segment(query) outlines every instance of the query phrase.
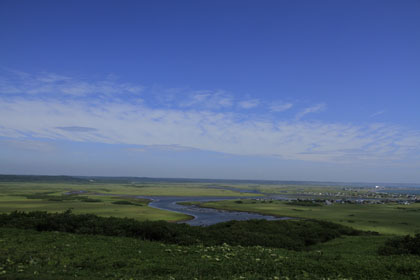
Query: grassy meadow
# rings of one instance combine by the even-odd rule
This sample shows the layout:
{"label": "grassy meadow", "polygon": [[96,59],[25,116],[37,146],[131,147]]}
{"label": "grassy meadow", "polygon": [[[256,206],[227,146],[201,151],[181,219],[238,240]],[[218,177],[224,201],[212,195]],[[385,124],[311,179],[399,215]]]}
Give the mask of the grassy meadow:
{"label": "grassy meadow", "polygon": [[[123,217],[133,218],[139,220],[158,220],[177,221],[191,218],[187,215],[158,209],[147,206],[147,203],[139,202],[135,199],[127,199],[116,197],[109,197],[85,196],[88,197],[93,197],[94,200],[100,200],[97,202],[86,202],[78,200],[50,201],[43,199],[28,199],[24,197],[16,196],[0,196],[0,213],[8,213],[16,210],[25,212],[34,211],[62,212],[70,209],[75,213],[83,214],[85,213],[108,217],[111,216],[125,218]],[[113,204],[120,201],[129,201],[133,204]]]}
{"label": "grassy meadow", "polygon": [[[320,203],[309,205],[277,200],[269,201],[251,199],[259,194],[253,193],[244,193],[240,190],[282,195],[293,197],[314,195],[320,199],[319,193],[353,195],[351,189],[348,193],[339,187],[241,184],[197,182],[94,182],[83,180],[50,182],[41,177],[39,181],[0,181],[0,214],[16,211],[44,211],[63,214],[36,214],[14,213],[2,216],[4,222],[0,228],[0,279],[172,279],[269,279],[273,280],[312,279],[420,279],[420,256],[412,253],[400,255],[382,255],[380,251],[389,239],[408,234],[420,233],[420,203],[404,205],[394,203],[382,204],[335,204],[327,206]],[[208,227],[197,227],[160,221],[178,221],[192,218],[187,215],[148,207],[150,200],[134,196],[181,196],[236,197],[236,199],[205,203],[185,202],[206,207],[299,218],[294,220],[269,222],[259,220],[218,224]],[[379,235],[361,231],[377,231]],[[7,223],[7,216],[13,217]]]}
{"label": "grassy meadow", "polygon": [[195,203],[200,206],[228,210],[253,212],[278,216],[315,219],[330,221],[352,227],[356,229],[372,231],[376,231],[383,234],[393,234],[400,235],[420,233],[420,203],[414,203],[410,205],[403,205],[395,203],[383,204],[339,204],[315,206],[304,206],[296,205],[283,201],[259,201],[248,199],[239,200],[230,200],[213,202]]}
{"label": "grassy meadow", "polygon": [[[0,182],[0,213],[8,213],[16,210],[23,211],[37,211],[62,212],[68,209],[72,209],[74,213],[89,213],[101,216],[109,216],[133,218],[139,220],[155,220],[178,221],[190,219],[190,216],[179,213],[149,207],[147,202],[131,197],[135,196],[236,196],[250,196],[250,194],[215,188],[206,188],[206,184],[188,183],[160,183],[138,184],[93,183],[92,182],[80,183],[35,182]],[[81,191],[85,192],[78,195],[70,196],[65,193]],[[129,201],[132,203],[120,204],[114,204],[118,201]],[[89,198],[85,200],[80,200],[79,197]]]}
{"label": "grassy meadow", "polygon": [[96,183],[92,182],[84,183],[55,183],[48,182],[44,183],[32,182],[0,182],[0,195],[23,195],[44,192],[49,192],[54,195],[60,195],[66,192],[73,191],[86,191],[92,193],[100,193],[126,195],[149,196],[236,196],[258,196],[258,194],[242,193],[238,190],[245,188],[245,186],[234,186],[238,191],[231,190],[227,190],[220,188],[215,188],[204,183],[139,183],[127,184],[105,183]]}
{"label": "grassy meadow", "polygon": [[[147,201],[134,198],[134,196],[199,196],[218,197],[222,196],[243,197],[240,204],[236,201],[224,201],[200,203],[199,206],[229,210],[253,212],[278,216],[317,219],[334,222],[353,227],[357,229],[375,231],[386,234],[395,234],[399,235],[420,233],[420,204],[416,203],[409,205],[391,204],[336,204],[328,206],[309,206],[293,205],[283,201],[258,201],[246,198],[250,196],[261,196],[261,194],[240,192],[241,190],[258,191],[262,193],[281,194],[291,196],[304,193],[344,193],[343,188],[331,186],[324,187],[320,186],[235,184],[225,184],[190,182],[156,182],[138,183],[92,182],[87,180],[83,182],[0,182],[0,213],[8,213],[15,210],[26,211],[32,211],[43,210],[51,212],[61,212],[71,208],[74,213],[89,213],[101,216],[129,217],[139,220],[155,220],[178,221],[190,219],[188,215],[149,207]],[[77,195],[65,195],[67,192],[85,192]]]}

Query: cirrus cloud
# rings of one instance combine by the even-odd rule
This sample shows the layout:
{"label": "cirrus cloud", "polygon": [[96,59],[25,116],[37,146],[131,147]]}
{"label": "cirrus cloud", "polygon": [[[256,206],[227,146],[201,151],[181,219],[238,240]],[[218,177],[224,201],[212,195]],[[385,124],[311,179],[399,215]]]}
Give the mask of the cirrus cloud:
{"label": "cirrus cloud", "polygon": [[[387,124],[373,123],[358,124],[314,121],[308,120],[307,115],[325,110],[327,104],[321,103],[303,109],[292,119],[280,119],[274,114],[251,115],[246,113],[248,109],[269,103],[256,99],[249,98],[237,101],[232,95],[221,90],[188,91],[187,95],[175,106],[170,107],[158,104],[150,105],[146,102],[133,102],[132,94],[143,93],[144,89],[140,86],[108,80],[88,82],[65,76],[52,74],[31,75],[19,72],[12,77],[0,78],[0,136],[20,140],[35,138],[133,145],[141,146],[140,150],[181,150],[196,149],[238,155],[272,156],[293,160],[358,163],[362,161],[383,164],[384,162],[413,161],[420,159],[420,131]],[[274,103],[268,106],[272,112],[281,112],[296,106],[291,103]],[[126,98],[113,98],[124,94]]]}
{"label": "cirrus cloud", "polygon": [[94,104],[81,101],[29,100],[22,98],[9,98],[1,97],[0,102],[0,136],[20,138],[30,137],[67,140],[165,147],[184,147],[240,155],[252,155],[277,156],[286,159],[337,162],[362,160],[366,161],[401,160],[419,152],[420,132],[405,130],[399,127],[375,124],[360,126],[348,124],[299,121],[279,121],[271,119],[257,120],[240,118],[237,114],[192,110],[159,109],[125,103],[98,102]]}
{"label": "cirrus cloud", "polygon": [[322,103],[306,108],[300,112],[296,115],[296,119],[299,120],[301,119],[308,114],[315,113],[317,113],[325,110],[326,109],[326,105],[325,103]]}
{"label": "cirrus cloud", "polygon": [[65,96],[80,97],[96,95],[105,96],[120,95],[127,94],[132,95],[141,93],[144,89],[143,86],[126,83],[118,83],[110,79],[91,82],[52,73],[47,73],[31,74],[19,71],[9,71],[7,75],[0,77],[0,94],[8,94],[12,95],[17,94],[45,96]]}

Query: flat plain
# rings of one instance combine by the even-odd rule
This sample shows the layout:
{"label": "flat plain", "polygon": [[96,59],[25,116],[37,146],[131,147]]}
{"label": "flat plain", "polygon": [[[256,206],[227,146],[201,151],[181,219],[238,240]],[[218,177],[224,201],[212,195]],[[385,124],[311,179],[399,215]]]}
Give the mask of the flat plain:
{"label": "flat plain", "polygon": [[[111,183],[100,183],[87,181],[82,183],[38,182],[0,182],[0,213],[8,213],[16,210],[21,211],[37,211],[61,212],[71,209],[75,213],[88,213],[107,217],[112,216],[133,218],[137,220],[154,220],[177,221],[187,220],[192,217],[183,214],[154,208],[148,206],[148,200],[137,198],[135,196],[171,196],[212,197],[234,197],[234,200],[226,200],[214,202],[195,203],[199,206],[226,210],[252,212],[283,217],[317,219],[329,221],[353,227],[362,230],[376,231],[380,233],[401,235],[420,233],[420,203],[413,203],[406,205],[396,203],[376,204],[346,204],[336,203],[332,205],[316,204],[316,206],[306,206],[298,205],[282,200],[274,200],[254,199],[268,195],[279,195],[290,198],[319,199],[336,199],[338,194],[343,197],[359,195],[367,196],[373,193],[363,189],[356,190],[333,186],[293,185],[288,184],[280,185],[272,185],[186,182]],[[236,198],[242,198],[240,204]]]}
{"label": "flat plain", "polygon": [[302,206],[282,201],[266,201],[245,199],[245,200],[232,200],[200,203],[196,203],[196,205],[218,209],[252,212],[269,215],[311,219],[316,219],[329,221],[341,224],[362,230],[375,231],[384,234],[393,234],[400,235],[420,233],[420,203],[415,203],[408,205],[404,205],[396,203],[378,204],[344,204],[338,203],[331,205]]}
{"label": "flat plain", "polygon": [[[213,245],[205,244],[188,235],[188,224],[177,233],[192,241],[192,244],[179,244],[153,238],[162,236],[176,224],[160,222],[146,226],[153,233],[149,239],[123,236],[117,231],[109,236],[98,234],[82,234],[45,229],[46,225],[54,225],[55,222],[47,220],[30,230],[25,223],[15,228],[8,226],[0,227],[0,279],[216,279],[395,279],[420,279],[420,256],[414,254],[392,255],[382,255],[378,253],[390,238],[420,233],[420,203],[411,202],[407,205],[393,201],[383,204],[334,203],[330,205],[323,203],[324,198],[332,200],[376,196],[368,189],[349,189],[338,186],[315,186],[283,184],[262,185],[253,183],[163,182],[132,183],[128,182],[4,182],[0,183],[0,213],[42,211],[62,213],[70,209],[76,220],[78,214],[92,214],[102,217],[117,217],[113,222],[129,229],[134,222],[124,218],[132,218],[135,222],[160,220],[172,222],[190,219],[188,215],[158,209],[148,206],[150,200],[141,196],[233,197],[229,200],[206,202],[187,202],[205,207],[291,217],[295,218],[291,223],[308,220],[328,221],[358,230],[378,232],[332,236],[326,231],[327,239],[321,242],[309,243],[301,250],[250,245],[234,245],[220,242]],[[294,244],[298,238],[290,235],[287,231],[273,237],[269,221],[263,228],[243,229],[250,233],[255,232],[255,242],[284,238],[286,244]],[[310,242],[314,230],[323,231],[318,226],[303,233]],[[236,240],[242,240],[236,232],[232,232]],[[226,224],[224,229],[234,228]],[[82,220],[91,218],[80,216]],[[289,200],[274,199],[276,197]]]}
{"label": "flat plain", "polygon": [[[14,211],[36,211],[61,212],[71,209],[75,213],[86,213],[95,214],[101,216],[109,216],[133,218],[137,220],[155,220],[178,221],[190,219],[190,216],[174,212],[153,208],[148,206],[148,201],[134,197],[139,196],[177,196],[246,197],[252,194],[217,188],[207,188],[205,184],[189,183],[161,183],[139,184],[93,183],[67,183],[47,182],[43,183],[33,182],[0,182],[0,213],[8,213]],[[131,203],[117,203],[122,201],[127,201]]]}

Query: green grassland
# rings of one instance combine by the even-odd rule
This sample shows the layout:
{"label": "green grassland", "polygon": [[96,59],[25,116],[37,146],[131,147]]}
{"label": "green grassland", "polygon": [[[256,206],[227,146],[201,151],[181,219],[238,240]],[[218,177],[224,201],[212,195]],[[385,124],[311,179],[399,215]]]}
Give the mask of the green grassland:
{"label": "green grassland", "polygon": [[[0,182],[0,194],[2,195],[23,194],[43,192],[50,192],[60,194],[70,191],[87,191],[93,193],[101,193],[125,195],[150,196],[236,196],[259,196],[255,194],[243,193],[235,191],[208,187],[208,184],[201,183],[155,183],[139,184],[141,183],[129,184],[99,183],[44,183],[22,182]],[[240,190],[242,187],[238,187]]]}
{"label": "green grassland", "polygon": [[[314,186],[200,183],[196,182],[149,182],[145,183],[91,182],[84,180],[50,181],[40,178],[35,182],[0,182],[0,213],[9,213],[15,211],[34,211],[61,212],[71,209],[74,214],[93,214],[103,217],[114,216],[104,221],[87,215],[78,223],[78,217],[70,215],[75,221],[65,220],[60,227],[59,219],[41,220],[35,226],[36,219],[28,216],[28,220],[15,220],[0,227],[0,279],[186,279],[413,279],[420,279],[420,257],[415,255],[379,255],[378,250],[391,236],[420,233],[420,203],[408,205],[392,204],[375,205],[363,204],[306,205],[281,201],[267,201],[250,199],[255,193],[241,193],[240,189],[265,193],[288,195],[319,193],[343,193],[343,188]],[[148,199],[134,198],[141,196],[221,196],[244,197],[236,200],[200,203],[206,207],[301,218],[287,222],[283,233],[263,232],[273,230],[277,222],[251,221],[244,223],[225,223],[203,228],[164,222],[150,222],[155,220],[177,221],[191,218],[186,215],[148,207]],[[333,234],[334,227],[323,222],[305,219],[325,220],[361,230],[377,231],[382,235],[364,234]],[[273,246],[284,242],[292,247]],[[64,227],[75,231],[62,232]],[[24,218],[26,214],[13,214]],[[143,223],[138,229],[135,223]],[[118,217],[138,220],[117,219]],[[65,193],[83,191],[77,194]],[[297,227],[301,223],[305,226]]]}
{"label": "green grassland", "polygon": [[[71,208],[74,213],[90,213],[102,216],[127,217],[139,220],[155,220],[178,221],[190,219],[190,216],[182,214],[149,207],[144,201],[140,203],[138,199],[123,197],[127,196],[225,196],[249,196],[250,194],[242,193],[229,190],[210,188],[206,188],[205,184],[189,183],[160,183],[138,184],[88,183],[31,182],[0,182],[0,213],[7,213],[15,210],[26,211],[31,211],[42,210],[52,212],[61,212]],[[71,199],[60,200],[60,198],[70,198],[65,192],[85,191],[85,193],[78,195],[87,198],[86,200],[80,200],[75,196]],[[115,204],[115,201],[128,200],[134,202],[131,204]],[[38,196],[46,196],[42,198],[35,198]],[[58,200],[52,200],[55,196]],[[106,196],[102,195],[97,194],[106,194]]]}
{"label": "green grassland", "polygon": [[[70,209],[75,213],[88,213],[108,217],[108,216],[133,218],[139,220],[159,220],[176,221],[190,219],[190,216],[174,212],[157,209],[147,206],[147,203],[139,202],[135,199],[129,199],[134,204],[114,204],[115,202],[122,201],[126,201],[128,200],[117,197],[100,197],[98,202],[86,202],[78,200],[50,201],[43,199],[28,199],[24,197],[16,196],[0,196],[0,213],[8,213],[16,210],[29,212],[30,211],[37,211],[60,212]],[[88,198],[92,197],[96,200],[98,196],[87,196]]]}
{"label": "green grassland", "polygon": [[416,203],[409,205],[402,205],[394,203],[384,204],[339,204],[316,206],[303,206],[295,205],[282,201],[259,201],[248,199],[244,199],[240,201],[234,200],[200,203],[195,204],[206,207],[229,210],[253,212],[278,216],[287,217],[306,218],[330,221],[352,227],[356,229],[374,231],[385,234],[395,234],[400,235],[420,233],[420,204]]}
{"label": "green grassland", "polygon": [[[0,213],[7,213],[15,210],[28,211],[44,210],[51,212],[61,212],[71,208],[74,213],[90,213],[102,216],[128,217],[140,220],[156,220],[177,221],[191,219],[188,215],[148,207],[147,202],[134,199],[134,196],[229,196],[241,197],[258,196],[258,194],[240,192],[240,190],[257,191],[264,193],[270,193],[288,195],[307,193],[344,193],[343,188],[331,186],[326,187],[320,186],[237,184],[220,184],[189,182],[106,183],[102,183],[86,181],[80,182],[0,182]],[[363,230],[370,230],[388,234],[410,234],[420,232],[420,204],[402,205],[395,204],[373,205],[336,204],[329,206],[316,207],[293,205],[278,201],[274,201],[270,203],[244,199],[241,204],[231,201],[208,202],[200,206],[231,210],[246,211],[279,216],[320,219],[339,223]],[[79,195],[69,196],[64,194],[72,191],[82,191],[87,192]],[[116,201],[127,200],[132,202],[124,204],[115,204]],[[59,200],[64,197],[73,197],[74,199]],[[35,198],[39,195],[45,195],[45,198]],[[56,201],[50,197],[57,197]]]}
{"label": "green grassland", "polygon": [[344,195],[351,196],[356,194],[360,194],[367,193],[367,189],[358,189],[357,192],[354,190],[346,190],[341,186],[328,186],[306,185],[284,184],[280,185],[264,184],[265,185],[251,186],[247,187],[251,189],[256,189],[264,193],[269,194],[290,195],[303,194],[305,193],[309,195],[313,194],[326,193],[335,194],[340,193]]}
{"label": "green grassland", "polygon": [[80,235],[55,232],[40,232],[28,230],[0,228],[0,279],[180,279],[328,279],[420,279],[420,256],[379,256],[376,249],[385,242],[386,236],[347,236],[314,246],[307,251],[294,251],[273,248],[232,246],[225,244],[217,246],[205,246],[201,245],[185,246],[146,241],[132,238]]}

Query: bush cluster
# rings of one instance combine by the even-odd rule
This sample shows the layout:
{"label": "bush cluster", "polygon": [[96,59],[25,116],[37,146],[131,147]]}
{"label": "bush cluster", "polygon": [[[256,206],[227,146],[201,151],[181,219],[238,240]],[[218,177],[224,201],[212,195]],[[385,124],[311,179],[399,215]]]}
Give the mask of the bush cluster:
{"label": "bush cluster", "polygon": [[77,215],[68,210],[63,213],[50,213],[37,211],[28,213],[15,211],[9,214],[0,214],[0,226],[28,229],[34,229],[40,231],[56,231],[80,234],[86,234],[133,237],[153,241],[175,244],[185,245],[202,244],[208,246],[226,243],[230,245],[275,247],[296,250],[302,250],[309,246],[320,242],[324,242],[343,235],[359,235],[363,232],[344,226],[328,222],[313,220],[268,221],[264,220],[230,221],[205,227],[191,226],[184,224],[178,224],[161,221],[137,221],[133,219],[109,217],[101,217],[91,214],[83,214]]}
{"label": "bush cluster", "polygon": [[124,200],[120,200],[112,202],[112,204],[123,205],[140,205],[135,203],[134,203],[130,201]]}
{"label": "bush cluster", "polygon": [[403,255],[407,254],[420,255],[420,234],[417,234],[414,236],[407,235],[403,237],[397,237],[387,240],[383,247],[378,248],[379,254],[384,255]]}
{"label": "bush cluster", "polygon": [[317,200],[319,201],[303,200],[298,200],[300,199],[292,201],[286,203],[287,205],[300,206],[322,206],[322,201]]}
{"label": "bush cluster", "polygon": [[102,200],[94,198],[90,198],[85,196],[75,195],[66,195],[56,196],[48,195],[52,192],[47,192],[43,193],[37,193],[24,196],[28,199],[42,199],[48,201],[60,202],[65,201],[72,201],[77,200],[83,202],[102,202]]}

